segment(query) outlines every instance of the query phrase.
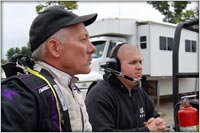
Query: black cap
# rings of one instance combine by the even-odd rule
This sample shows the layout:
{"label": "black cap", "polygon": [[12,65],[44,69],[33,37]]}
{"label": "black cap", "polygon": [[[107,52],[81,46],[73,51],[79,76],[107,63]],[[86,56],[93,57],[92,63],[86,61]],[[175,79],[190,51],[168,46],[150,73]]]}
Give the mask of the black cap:
{"label": "black cap", "polygon": [[39,45],[45,41],[45,40],[56,32],[60,29],[67,26],[74,25],[72,24],[84,23],[85,26],[89,25],[95,21],[97,17],[97,14],[92,14],[81,16],[79,16],[75,14],[64,9],[64,6],[54,6],[48,8],[39,14],[34,20],[30,28],[29,35],[30,39],[29,37],[30,48],[32,52],[39,47]]}

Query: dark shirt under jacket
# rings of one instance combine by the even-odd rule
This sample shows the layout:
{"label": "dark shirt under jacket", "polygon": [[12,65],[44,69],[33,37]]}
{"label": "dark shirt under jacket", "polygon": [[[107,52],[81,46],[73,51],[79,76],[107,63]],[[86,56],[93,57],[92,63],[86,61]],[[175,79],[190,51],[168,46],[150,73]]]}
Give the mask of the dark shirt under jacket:
{"label": "dark shirt under jacket", "polygon": [[150,99],[146,93],[142,88],[138,87],[133,88],[129,93],[128,89],[114,76],[109,76],[105,74],[104,76],[104,80],[100,81],[91,89],[86,98],[86,105],[93,131],[128,131],[135,132],[139,131],[144,132],[150,131],[149,130],[143,123],[152,117],[157,117],[160,115],[155,111],[154,106],[152,100]]}

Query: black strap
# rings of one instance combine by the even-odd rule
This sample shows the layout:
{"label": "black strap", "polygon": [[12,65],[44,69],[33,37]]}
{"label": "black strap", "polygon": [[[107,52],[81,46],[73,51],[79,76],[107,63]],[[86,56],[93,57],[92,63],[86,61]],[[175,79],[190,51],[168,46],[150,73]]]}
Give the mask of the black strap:
{"label": "black strap", "polygon": [[115,48],[111,56],[111,58],[116,58],[117,56],[118,51],[121,46],[127,43],[120,43],[122,44],[118,44]]}

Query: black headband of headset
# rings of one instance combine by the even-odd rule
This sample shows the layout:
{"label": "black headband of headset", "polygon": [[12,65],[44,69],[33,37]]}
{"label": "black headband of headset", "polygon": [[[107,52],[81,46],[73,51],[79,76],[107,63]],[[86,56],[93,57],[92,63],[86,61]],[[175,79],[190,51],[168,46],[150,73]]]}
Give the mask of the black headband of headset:
{"label": "black headband of headset", "polygon": [[123,45],[127,43],[121,43],[117,45],[114,50],[110,58],[117,58],[117,55],[119,48]]}

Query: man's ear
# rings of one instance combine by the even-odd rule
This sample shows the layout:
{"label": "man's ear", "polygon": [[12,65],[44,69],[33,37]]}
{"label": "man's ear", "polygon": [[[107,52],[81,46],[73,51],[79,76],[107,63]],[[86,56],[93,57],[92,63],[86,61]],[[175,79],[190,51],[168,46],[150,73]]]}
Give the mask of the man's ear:
{"label": "man's ear", "polygon": [[46,45],[47,54],[48,52],[50,54],[54,57],[59,57],[59,49],[60,45],[59,45],[57,40],[55,39],[49,39]]}

